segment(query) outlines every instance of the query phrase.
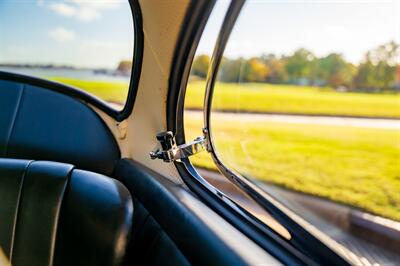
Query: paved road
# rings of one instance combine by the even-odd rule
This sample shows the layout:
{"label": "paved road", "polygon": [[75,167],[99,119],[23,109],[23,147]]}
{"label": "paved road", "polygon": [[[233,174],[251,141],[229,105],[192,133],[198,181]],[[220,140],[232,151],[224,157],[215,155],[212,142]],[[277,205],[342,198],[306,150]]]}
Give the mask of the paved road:
{"label": "paved road", "polygon": [[[242,123],[251,122],[265,123],[272,122],[277,122],[299,124],[309,124],[333,126],[356,127],[399,130],[400,130],[400,119],[389,119],[367,118],[336,117],[320,116],[296,115],[267,114],[251,113],[240,113],[218,112],[213,112],[212,114],[215,118],[227,121],[233,121]],[[202,119],[202,111],[187,110],[184,116]]]}

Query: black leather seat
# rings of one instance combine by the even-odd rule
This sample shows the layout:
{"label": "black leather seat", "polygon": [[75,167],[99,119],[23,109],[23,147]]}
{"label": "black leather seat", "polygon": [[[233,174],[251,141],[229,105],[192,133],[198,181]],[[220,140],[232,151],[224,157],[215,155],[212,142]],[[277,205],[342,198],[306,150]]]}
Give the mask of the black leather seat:
{"label": "black leather seat", "polygon": [[111,132],[98,115],[92,109],[82,102],[66,95],[45,88],[12,81],[0,80],[0,157],[34,160],[46,160],[73,164],[79,168],[111,176],[120,157],[120,152],[117,144]]}
{"label": "black leather seat", "polygon": [[41,161],[33,161],[9,159],[0,159],[0,246],[4,255],[13,266],[31,265],[119,265],[122,261],[130,234],[133,210],[133,206],[131,196],[127,189],[118,181],[99,174],[77,169],[69,164]]}
{"label": "black leather seat", "polygon": [[98,115],[82,101],[50,89],[54,85],[28,78],[28,83],[15,81],[26,79],[15,74],[0,73],[0,87],[0,266],[2,262],[2,253],[14,266],[35,265],[115,265],[121,264],[130,235],[133,207],[131,196],[125,187],[118,181],[102,175],[111,176],[120,157],[119,147],[111,132]]}

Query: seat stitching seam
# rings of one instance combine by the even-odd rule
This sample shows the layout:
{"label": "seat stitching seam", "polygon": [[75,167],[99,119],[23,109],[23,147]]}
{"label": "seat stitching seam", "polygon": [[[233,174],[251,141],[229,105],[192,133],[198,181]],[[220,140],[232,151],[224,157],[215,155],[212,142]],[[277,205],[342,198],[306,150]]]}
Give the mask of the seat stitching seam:
{"label": "seat stitching seam", "polygon": [[72,172],[75,170],[75,166],[72,166],[67,175],[63,191],[62,192],[61,198],[60,202],[57,207],[57,213],[55,214],[53,232],[51,238],[51,245],[49,257],[49,265],[53,265],[54,263],[54,255],[56,247],[57,236],[58,230],[58,225],[60,221],[60,215],[62,207],[64,202],[65,194],[66,193],[71,181],[72,176]]}
{"label": "seat stitching seam", "polygon": [[12,263],[14,247],[14,244],[17,227],[19,215],[20,208],[23,195],[22,194],[24,184],[26,175],[29,168],[32,162],[33,161],[29,161],[25,167],[22,175],[21,182],[19,189],[18,196],[16,212],[15,214],[13,227],[12,231],[12,235],[10,249],[10,256],[9,261]]}
{"label": "seat stitching seam", "polygon": [[52,237],[51,242],[51,249],[49,259],[49,265],[53,265],[54,263],[54,259],[56,244],[58,229],[58,227],[60,219],[60,215],[61,211],[64,201],[65,195],[70,184],[72,176],[72,174],[75,169],[74,165],[70,170],[67,175],[66,180],[62,194],[61,198],[60,203],[57,208],[57,212],[55,215],[54,220],[55,220],[54,224]]}

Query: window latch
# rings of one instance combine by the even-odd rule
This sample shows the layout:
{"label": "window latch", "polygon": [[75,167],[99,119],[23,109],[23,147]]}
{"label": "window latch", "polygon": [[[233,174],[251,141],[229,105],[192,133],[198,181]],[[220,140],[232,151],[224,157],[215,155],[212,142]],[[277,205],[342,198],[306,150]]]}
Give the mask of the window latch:
{"label": "window latch", "polygon": [[150,152],[150,158],[154,160],[155,159],[160,159],[166,162],[172,162],[180,159],[187,158],[204,150],[208,150],[208,137],[207,130],[203,129],[204,136],[198,137],[191,142],[186,144],[176,145],[175,139],[171,131],[161,132],[156,135],[156,140],[160,143],[161,147],[156,148]]}

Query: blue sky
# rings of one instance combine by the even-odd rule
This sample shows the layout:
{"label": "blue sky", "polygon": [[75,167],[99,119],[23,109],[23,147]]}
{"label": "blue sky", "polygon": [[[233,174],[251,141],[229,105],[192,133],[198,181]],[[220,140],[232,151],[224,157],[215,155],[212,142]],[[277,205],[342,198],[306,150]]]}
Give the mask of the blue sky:
{"label": "blue sky", "polygon": [[115,68],[119,61],[125,59],[131,59],[133,55],[133,23],[130,8],[127,1],[81,1],[71,0],[67,1],[17,0],[0,0],[0,62],[39,63],[51,63],[71,65],[86,67],[104,67]]}
{"label": "blue sky", "polygon": [[[307,48],[320,57],[334,51],[342,53],[347,59],[355,63],[359,62],[366,51],[393,39],[400,44],[400,0],[384,1],[348,1],[264,0],[250,0],[246,4],[239,18],[226,49],[226,55],[232,57],[245,57],[256,56],[264,53],[289,54],[301,47]],[[132,58],[133,38],[132,19],[128,2],[115,0],[70,0],[58,1],[28,0],[0,0],[0,62],[37,63],[47,63],[64,64],[85,67],[100,67],[115,68],[120,60]],[[225,0],[220,0],[216,6],[199,47],[198,54],[211,53],[223,15],[229,2]]]}

